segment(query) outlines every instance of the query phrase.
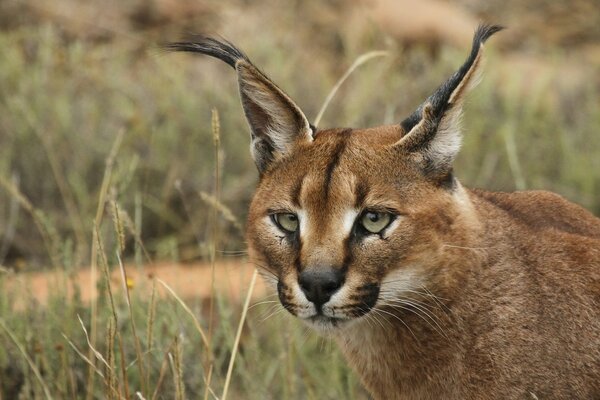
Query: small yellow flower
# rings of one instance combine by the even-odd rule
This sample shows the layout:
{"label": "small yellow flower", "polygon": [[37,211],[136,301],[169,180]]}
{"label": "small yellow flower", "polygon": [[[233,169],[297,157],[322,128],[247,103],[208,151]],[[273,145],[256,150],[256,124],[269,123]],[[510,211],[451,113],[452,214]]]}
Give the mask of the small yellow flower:
{"label": "small yellow flower", "polygon": [[133,279],[129,277],[127,277],[126,282],[127,288],[130,290],[134,288],[135,284]]}

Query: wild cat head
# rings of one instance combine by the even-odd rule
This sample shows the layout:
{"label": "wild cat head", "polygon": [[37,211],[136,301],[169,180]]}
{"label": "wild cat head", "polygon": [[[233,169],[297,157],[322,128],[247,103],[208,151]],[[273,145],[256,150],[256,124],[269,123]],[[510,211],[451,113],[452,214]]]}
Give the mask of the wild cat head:
{"label": "wild cat head", "polygon": [[206,54],[224,61],[236,70],[242,104],[251,132],[251,153],[260,174],[260,180],[249,210],[247,237],[251,256],[265,278],[277,291],[282,305],[292,314],[321,330],[342,328],[393,301],[394,297],[424,289],[442,291],[452,283],[456,264],[443,244],[465,241],[465,224],[472,224],[466,194],[452,173],[452,165],[461,143],[459,120],[464,94],[475,84],[482,57],[483,43],[501,27],[483,25],[476,30],[471,51],[464,64],[408,117],[398,124],[364,129],[318,129],[313,126],[297,104],[252,63],[245,54],[229,42],[203,37],[190,42],[173,43],[168,46],[171,50]]}

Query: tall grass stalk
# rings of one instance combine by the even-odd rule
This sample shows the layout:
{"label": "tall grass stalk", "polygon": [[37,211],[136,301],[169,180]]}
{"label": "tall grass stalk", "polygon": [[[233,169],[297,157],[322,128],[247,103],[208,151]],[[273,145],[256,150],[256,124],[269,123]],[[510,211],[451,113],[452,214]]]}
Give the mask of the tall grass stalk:
{"label": "tall grass stalk", "polygon": [[81,260],[79,256],[83,255],[83,250],[87,244],[87,240],[83,223],[80,212],[77,206],[74,195],[61,169],[57,156],[57,152],[53,147],[48,132],[42,130],[39,122],[29,106],[20,101],[17,102],[20,113],[38,138],[41,143],[49,162],[51,172],[55,180],[66,210],[74,234],[75,234],[77,245],[77,252],[78,256],[76,262],[78,265]]}
{"label": "tall grass stalk", "polygon": [[[125,135],[125,130],[123,129],[118,131],[109,154],[105,161],[105,168],[99,195],[98,203],[95,218],[93,222],[94,226],[98,227],[101,225],[109,187],[111,182],[114,163]],[[91,281],[89,290],[91,295],[90,306],[91,311],[90,316],[90,340],[93,346],[96,346],[97,332],[97,293],[96,289],[97,279],[97,266],[98,250],[96,234],[96,230],[94,228],[93,233],[91,257]],[[95,376],[92,369],[88,369],[87,391],[86,400],[92,400],[94,391]],[[90,352],[90,359],[92,354]]]}
{"label": "tall grass stalk", "polygon": [[204,346],[208,349],[209,345],[207,336],[199,322],[195,314],[187,305],[168,284],[161,279],[157,278],[157,280],[176,300],[181,306],[191,317],[197,330],[201,337]]}
{"label": "tall grass stalk", "polygon": [[52,400],[53,398],[48,387],[34,361],[32,360],[23,346],[19,341],[11,329],[9,329],[4,320],[0,317],[0,326],[6,333],[13,342],[26,361],[36,378],[39,382],[42,388],[44,395],[47,400]]}
{"label": "tall grass stalk", "polygon": [[366,53],[359,56],[346,71],[336,83],[328,94],[321,107],[314,121],[314,125],[318,126],[329,104],[336,94],[339,89],[342,85],[350,76],[356,69],[370,60],[378,57],[387,56],[389,52],[385,51],[371,51]]}
{"label": "tall grass stalk", "polygon": [[146,395],[148,394],[147,383],[144,379],[146,375],[144,371],[144,367],[145,359],[142,352],[140,339],[137,333],[130,293],[127,274],[126,270],[121,259],[120,253],[117,251],[117,258],[120,269],[124,292],[129,312],[129,319],[130,323],[135,346],[135,351],[137,359],[136,363],[138,367],[142,393]]}
{"label": "tall grass stalk", "polygon": [[0,184],[11,196],[14,199],[29,213],[37,229],[41,236],[49,257],[55,269],[59,268],[58,258],[56,253],[53,235],[51,227],[48,224],[48,219],[43,211],[35,208],[26,196],[19,189],[15,184],[4,177],[5,176],[0,175]]}
{"label": "tall grass stalk", "polygon": [[226,377],[222,397],[221,395],[221,400],[226,400],[231,380],[231,378],[235,361],[239,346],[241,336],[244,325],[246,319],[247,313],[258,273],[256,269],[254,269],[253,273],[246,297],[243,308],[241,317],[239,322],[235,339],[233,346],[229,363]]}

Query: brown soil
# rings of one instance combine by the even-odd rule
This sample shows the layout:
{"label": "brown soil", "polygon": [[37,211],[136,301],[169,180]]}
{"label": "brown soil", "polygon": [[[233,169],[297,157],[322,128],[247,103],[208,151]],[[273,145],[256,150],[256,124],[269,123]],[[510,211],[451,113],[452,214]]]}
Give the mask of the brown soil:
{"label": "brown soil", "polygon": [[[127,281],[132,297],[140,291],[150,296],[152,285],[152,280],[156,278],[164,282],[176,292],[178,296],[184,299],[195,298],[210,298],[212,270],[210,263],[183,264],[171,263],[158,263],[141,267],[131,266],[126,266]],[[92,285],[92,268],[78,270],[70,276],[63,271],[52,271],[29,273],[17,273],[9,275],[4,288],[16,298],[15,305],[19,309],[32,299],[41,305],[46,304],[52,292],[59,292],[66,293],[68,298],[72,297],[75,290],[79,288],[81,299],[86,303],[96,295],[96,284]],[[215,265],[215,290],[235,302],[243,302],[254,270],[253,266],[245,260],[234,259],[225,261],[218,261]],[[124,281],[120,270],[117,266],[111,271],[111,287],[115,296],[123,296]],[[265,296],[266,290],[260,276],[253,291],[253,298],[260,298]],[[95,281],[98,282],[104,279],[103,271],[98,267]],[[166,290],[157,281],[157,287],[161,295],[166,295]]]}

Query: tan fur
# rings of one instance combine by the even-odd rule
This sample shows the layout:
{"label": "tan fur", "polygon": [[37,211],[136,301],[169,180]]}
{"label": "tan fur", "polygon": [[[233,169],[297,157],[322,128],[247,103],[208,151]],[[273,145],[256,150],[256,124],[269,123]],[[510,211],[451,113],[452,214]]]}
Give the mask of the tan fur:
{"label": "tan fur", "polygon": [[[338,342],[347,359],[375,399],[600,399],[600,218],[552,193],[540,192],[495,193],[464,188],[452,175],[452,164],[461,139],[458,117],[464,94],[471,87],[480,62],[483,41],[501,28],[483,25],[476,31],[470,56],[462,67],[401,124],[367,129],[314,130],[294,102],[255,68],[238,72],[242,101],[253,135],[253,152],[261,177],[249,210],[247,238],[251,258],[288,311]],[[177,50],[205,52],[234,65],[251,62],[231,45],[210,39],[200,43],[173,45]],[[390,217],[384,230],[364,230],[363,218],[377,214]],[[278,223],[281,216],[292,217],[298,224],[290,230]]]}
{"label": "tan fur", "polygon": [[[351,186],[365,181],[374,202],[388,201],[402,211],[405,217],[388,242],[372,244],[357,251],[349,271],[352,281],[380,280],[392,271],[416,268],[426,289],[413,288],[423,294],[407,293],[407,297],[422,303],[432,316],[423,318],[412,312],[391,307],[369,319],[369,315],[333,333],[347,358],[376,399],[422,399],[458,398],[481,399],[514,398],[592,398],[600,396],[600,220],[581,208],[553,194],[544,192],[494,193],[477,190],[459,190],[452,194],[431,186],[402,160],[380,151],[399,133],[394,126],[348,133],[329,131],[318,133],[313,147],[299,148],[262,179],[251,207],[248,226],[248,239],[254,260],[291,285],[298,277],[293,263],[296,254],[264,231],[260,221],[273,202],[288,201],[293,185],[300,179],[311,183],[303,187],[300,203],[316,226],[314,236],[302,246],[304,258],[310,251],[323,255],[322,246],[329,249],[330,258],[323,263],[339,264],[343,238],[335,235],[341,220],[333,217],[354,198]],[[348,141],[330,187],[333,191],[325,202],[322,194],[323,172],[338,140]]]}

